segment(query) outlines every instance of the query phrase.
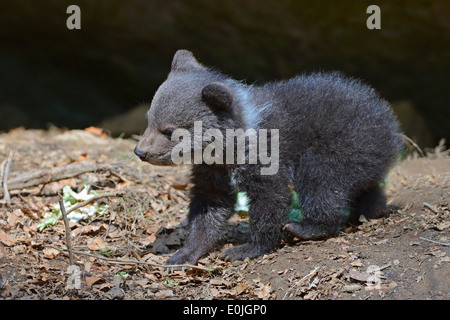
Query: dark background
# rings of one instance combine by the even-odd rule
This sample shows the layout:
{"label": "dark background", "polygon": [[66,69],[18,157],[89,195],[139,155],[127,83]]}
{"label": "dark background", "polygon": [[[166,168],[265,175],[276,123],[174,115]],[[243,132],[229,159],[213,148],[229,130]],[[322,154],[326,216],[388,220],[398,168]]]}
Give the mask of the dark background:
{"label": "dark background", "polygon": [[[270,0],[224,1],[198,0],[192,1],[168,0],[18,0],[10,1],[0,0],[0,130],[5,131],[13,127],[46,128],[51,125],[81,128],[92,125],[104,125],[114,134],[139,132],[145,124],[142,108],[136,108],[134,114],[114,119],[114,115],[124,113],[143,103],[149,103],[156,89],[167,75],[174,52],[181,48],[189,49],[206,65],[216,67],[231,76],[251,82],[261,82],[291,77],[299,73],[313,71],[339,70],[348,75],[360,78],[374,87],[392,103],[405,132],[423,146],[433,146],[443,137],[450,141],[449,73],[450,69],[450,1],[328,1]],[[81,9],[81,30],[66,29],[67,7],[76,3]],[[367,30],[367,6],[375,4],[381,8],[381,30]]]}

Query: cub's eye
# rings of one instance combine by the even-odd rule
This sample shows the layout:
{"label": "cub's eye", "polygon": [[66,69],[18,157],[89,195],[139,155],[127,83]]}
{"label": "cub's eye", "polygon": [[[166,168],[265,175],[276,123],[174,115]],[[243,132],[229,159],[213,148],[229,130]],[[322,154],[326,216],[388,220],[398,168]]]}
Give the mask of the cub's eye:
{"label": "cub's eye", "polygon": [[164,135],[170,139],[171,139],[171,137],[173,133],[174,130],[170,128],[163,130],[162,133]]}

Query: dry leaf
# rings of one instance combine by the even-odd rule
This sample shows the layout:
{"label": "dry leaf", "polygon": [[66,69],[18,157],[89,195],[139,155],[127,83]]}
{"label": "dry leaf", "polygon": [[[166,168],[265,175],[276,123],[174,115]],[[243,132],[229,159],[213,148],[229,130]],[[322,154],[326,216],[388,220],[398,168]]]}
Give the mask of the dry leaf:
{"label": "dry leaf", "polygon": [[238,283],[237,286],[232,289],[232,290],[235,295],[238,295],[242,293],[246,290],[246,285],[242,283]]}
{"label": "dry leaf", "polygon": [[135,183],[132,181],[124,181],[122,182],[121,182],[117,184],[115,189],[120,190],[128,187],[133,185]]}
{"label": "dry leaf", "polygon": [[85,128],[85,132],[86,131],[92,134],[102,138],[106,138],[107,137],[106,133],[104,133],[102,129],[97,127],[91,126],[87,128]]}
{"label": "dry leaf", "polygon": [[211,279],[210,282],[210,284],[214,286],[218,286],[231,287],[232,282],[221,279]]}
{"label": "dry leaf", "polygon": [[352,265],[350,266],[357,267],[363,267],[363,265],[360,259],[359,259],[357,260],[356,260],[350,263]]}
{"label": "dry leaf", "polygon": [[61,252],[58,250],[51,248],[45,248],[43,249],[44,257],[48,259],[53,259],[58,256]]}
{"label": "dry leaf", "polygon": [[311,291],[305,295],[304,298],[306,300],[315,300],[317,297],[319,293],[316,291]]}
{"label": "dry leaf", "polygon": [[92,159],[88,158],[87,153],[82,153],[78,158],[73,161],[75,162],[90,161],[95,161]]}
{"label": "dry leaf", "polygon": [[97,237],[94,238],[89,240],[88,241],[88,246],[89,250],[93,251],[104,250],[106,247],[106,245],[102,239],[103,238]]}
{"label": "dry leaf", "polygon": [[365,289],[366,291],[383,290],[387,290],[392,289],[396,287],[397,287],[397,283],[393,281],[388,284],[370,285],[368,285]]}
{"label": "dry leaf", "polygon": [[174,295],[172,290],[160,290],[162,291],[158,291],[155,295],[155,298],[159,299],[163,299],[169,297],[173,297]]}
{"label": "dry leaf", "polygon": [[143,288],[144,288],[144,289],[148,287],[148,279],[140,279],[142,280],[138,280],[134,281],[135,283],[139,285]]}
{"label": "dry leaf", "polygon": [[32,238],[35,234],[36,232],[36,230],[34,230],[31,228],[25,225],[22,228],[23,231],[29,233],[29,234]]}
{"label": "dry leaf", "polygon": [[[106,282],[98,285],[96,285],[96,288],[99,290],[105,291],[105,289],[110,289],[116,286],[112,283],[104,281]],[[104,280],[103,278],[102,280]]]}
{"label": "dry leaf", "polygon": [[222,290],[220,291],[217,289],[212,287],[211,286],[210,291],[211,296],[215,298],[216,299],[220,297]]}
{"label": "dry leaf", "polygon": [[367,282],[371,276],[370,274],[366,272],[362,272],[358,271],[357,270],[352,268],[352,269],[349,270],[349,274],[351,278],[356,280],[358,281]]}
{"label": "dry leaf", "polygon": [[81,233],[84,234],[88,234],[97,233],[98,231],[102,231],[106,230],[106,226],[103,224],[101,225],[90,225],[83,227]]}
{"label": "dry leaf", "polygon": [[16,224],[18,217],[18,216],[11,212],[7,212],[7,221],[10,227],[14,227]]}
{"label": "dry leaf", "polygon": [[272,288],[270,284],[266,285],[263,285],[262,289],[258,292],[258,298],[264,299],[268,299],[272,290]]}
{"label": "dry leaf", "polygon": [[438,224],[436,225],[438,226],[436,226],[439,231],[442,231],[448,228],[449,226],[450,228],[450,221],[446,221],[442,222]]}
{"label": "dry leaf", "polygon": [[187,183],[181,184],[174,183],[172,186],[174,189],[179,190],[183,190],[187,189],[188,184]]}
{"label": "dry leaf", "polygon": [[349,284],[351,285],[346,285],[343,287],[343,291],[350,293],[352,293],[360,290],[361,289],[361,285],[355,284]]}
{"label": "dry leaf", "polygon": [[108,238],[119,238],[125,236],[127,232],[125,231],[127,230],[120,230],[116,227],[115,226],[111,226],[109,231],[107,235]]}
{"label": "dry leaf", "polygon": [[84,263],[84,268],[85,272],[89,272],[91,271],[92,263],[93,262],[87,261]]}
{"label": "dry leaf", "polygon": [[0,242],[4,244],[6,246],[11,246],[15,245],[16,241],[7,234],[1,231],[0,232]]}
{"label": "dry leaf", "polygon": [[85,280],[87,286],[90,287],[95,283],[99,281],[104,280],[103,278],[95,276],[91,276],[93,277],[86,277]]}

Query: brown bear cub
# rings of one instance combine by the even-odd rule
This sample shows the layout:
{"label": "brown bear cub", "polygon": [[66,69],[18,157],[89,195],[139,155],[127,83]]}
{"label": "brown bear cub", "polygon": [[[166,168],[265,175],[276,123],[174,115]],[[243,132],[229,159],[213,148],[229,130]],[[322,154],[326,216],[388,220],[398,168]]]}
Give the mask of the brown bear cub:
{"label": "brown bear cub", "polygon": [[[245,85],[199,63],[189,51],[179,49],[174,56],[170,73],[156,92],[147,115],[149,125],[134,151],[142,160],[155,165],[179,165],[180,150],[185,152],[184,159],[192,162],[192,186],[188,220],[189,233],[184,247],[167,260],[168,264],[196,263],[199,258],[215,248],[221,238],[222,230],[233,210],[237,192],[246,192],[250,203],[249,217],[250,233],[248,243],[227,249],[223,255],[235,259],[253,258],[269,252],[281,244],[282,226],[301,239],[319,239],[336,235],[348,219],[348,212],[370,218],[383,217],[387,211],[385,197],[379,185],[396,159],[403,142],[397,122],[388,104],[373,89],[357,80],[344,77],[338,73],[320,73],[298,76],[289,80],[257,85]],[[252,145],[260,148],[256,160],[247,154],[239,160],[235,136],[229,135],[229,129],[245,131],[245,151],[250,153]],[[293,191],[297,193],[301,211],[301,220],[289,220]],[[217,160],[222,153],[228,161],[208,161],[200,155],[212,146],[207,141],[217,142],[211,156]],[[225,142],[217,141],[221,133]],[[181,138],[177,130],[184,134]],[[211,140],[211,132],[216,133]],[[256,135],[257,131],[265,134]]]}

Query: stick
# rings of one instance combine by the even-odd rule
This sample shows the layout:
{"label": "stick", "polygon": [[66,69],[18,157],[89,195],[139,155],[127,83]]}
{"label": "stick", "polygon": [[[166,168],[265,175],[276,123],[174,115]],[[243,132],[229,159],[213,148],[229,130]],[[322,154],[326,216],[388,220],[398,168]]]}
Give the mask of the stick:
{"label": "stick", "polygon": [[74,265],[73,255],[72,252],[72,248],[70,238],[70,229],[68,220],[65,208],[63,199],[61,198],[59,201],[59,203],[62,215],[64,222],[66,234],[66,243],[67,249],[69,253],[69,257],[70,265]]}
{"label": "stick", "polygon": [[130,181],[115,171],[110,169],[109,171],[111,175],[113,175],[117,177],[123,181],[126,182]]}
{"label": "stick", "polygon": [[[108,258],[102,256],[75,250],[71,251],[76,254],[88,256],[107,261],[114,263],[123,264],[140,264],[149,265],[155,267],[171,269],[176,268],[191,268],[209,272],[216,270],[214,269],[212,270],[204,267],[193,265],[188,264],[172,265],[163,265],[155,263],[143,261],[131,260],[123,260]],[[50,245],[45,245],[45,247],[49,247],[63,252],[67,252],[67,249],[63,249]]]}
{"label": "stick", "polygon": [[434,206],[428,203],[424,202],[423,201],[423,205],[428,208],[435,213],[438,213],[437,208]]}
{"label": "stick", "polygon": [[313,270],[308,274],[302,278],[298,281],[294,283],[294,285],[287,290],[282,300],[285,300],[286,297],[289,292],[298,284],[304,280],[310,277],[316,273],[319,268],[320,267],[315,267],[315,269]]}
{"label": "stick", "polygon": [[450,243],[448,243],[440,242],[429,239],[422,237],[420,237],[420,239],[431,242],[437,244],[445,246],[450,246]]}
{"label": "stick", "polygon": [[0,185],[3,189],[3,180],[4,172],[7,161],[8,160],[4,160],[1,165],[0,168]]}
{"label": "stick", "polygon": [[125,192],[125,190],[119,190],[117,191],[104,193],[102,194],[95,195],[90,198],[71,207],[66,211],[67,214],[71,213],[71,212],[80,208],[96,200],[107,197],[112,197],[124,194]]}
{"label": "stick", "polygon": [[3,194],[4,192],[3,199],[7,201],[11,200],[10,199],[10,196],[8,188],[8,177],[10,169],[11,163],[12,163],[12,159],[14,152],[12,151],[10,151],[8,159],[6,163],[6,165],[3,176]]}
{"label": "stick", "polygon": [[410,138],[404,134],[402,134],[403,138],[406,140],[416,148],[419,152],[422,157],[426,157],[425,156],[423,152],[419,146]]}
{"label": "stick", "polygon": [[379,267],[377,271],[381,271],[391,266],[391,263],[389,263],[383,266]]}
{"label": "stick", "polygon": [[[25,173],[9,180],[9,190],[19,190],[23,188],[31,187],[52,182],[74,177],[87,172],[106,171],[113,169],[116,166],[109,164],[99,164],[89,161],[85,161],[81,162],[77,162],[64,166],[41,170],[34,171]],[[2,194],[3,190],[0,190],[0,194]]]}
{"label": "stick", "polygon": [[[95,195],[90,198],[71,207],[67,210],[66,211],[66,215],[70,214],[71,212],[80,208],[96,200],[107,197],[112,197],[124,194],[126,190],[120,190],[112,192]],[[56,219],[59,220],[62,216],[63,218],[63,213]]]}

